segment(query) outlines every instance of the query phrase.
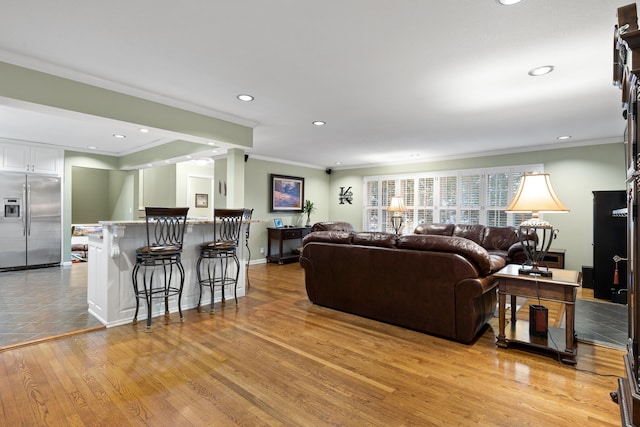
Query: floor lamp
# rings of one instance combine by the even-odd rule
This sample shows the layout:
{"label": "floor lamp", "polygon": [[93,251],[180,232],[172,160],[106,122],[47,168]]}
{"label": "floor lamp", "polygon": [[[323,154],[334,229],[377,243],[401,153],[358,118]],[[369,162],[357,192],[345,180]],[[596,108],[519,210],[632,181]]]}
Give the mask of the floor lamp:
{"label": "floor lamp", "polygon": [[536,274],[546,277],[552,277],[552,272],[547,269],[541,269],[540,265],[549,250],[552,241],[556,238],[558,230],[553,228],[551,224],[539,218],[539,212],[565,212],[569,211],[556,195],[551,185],[549,174],[524,174],[521,179],[515,197],[506,209],[506,213],[532,213],[532,218],[520,223],[519,232],[520,241],[527,255],[527,265],[519,269],[519,274],[528,275]]}
{"label": "floor lamp", "polygon": [[400,229],[402,225],[403,219],[403,213],[407,211],[407,209],[402,198],[400,197],[392,197],[390,204],[387,210],[388,212],[392,212],[391,221],[396,234],[399,234]]}

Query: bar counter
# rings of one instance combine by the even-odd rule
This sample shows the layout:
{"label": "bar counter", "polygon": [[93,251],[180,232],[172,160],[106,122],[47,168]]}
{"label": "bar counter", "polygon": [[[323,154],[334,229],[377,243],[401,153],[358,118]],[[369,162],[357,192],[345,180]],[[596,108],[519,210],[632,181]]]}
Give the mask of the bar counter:
{"label": "bar counter", "polygon": [[[134,295],[131,273],[136,261],[136,249],[146,245],[146,222],[142,221],[100,221],[102,232],[90,235],[88,246],[88,312],[108,327],[132,323],[136,302]],[[182,263],[185,270],[185,279],[182,297],[182,311],[197,307],[199,292],[195,268],[200,251],[199,246],[203,243],[213,240],[213,220],[205,219],[188,219],[183,242]],[[239,298],[245,295],[245,233],[242,231],[240,245],[237,250],[241,265],[237,290],[237,294]],[[179,321],[177,297],[169,298],[169,307],[172,319]],[[164,315],[164,299],[154,300],[152,311],[154,316]],[[208,311],[211,298],[209,289],[203,289],[202,306]],[[148,313],[142,300],[137,319],[144,324]],[[225,298],[233,305],[233,291],[230,287],[225,293]],[[216,288],[214,301],[218,303],[221,299],[221,288]],[[254,221],[245,221],[246,225]]]}

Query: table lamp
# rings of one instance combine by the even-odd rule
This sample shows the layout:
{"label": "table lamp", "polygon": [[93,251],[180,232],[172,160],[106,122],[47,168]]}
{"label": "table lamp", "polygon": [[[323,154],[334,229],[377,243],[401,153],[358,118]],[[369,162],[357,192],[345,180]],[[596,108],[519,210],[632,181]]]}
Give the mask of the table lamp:
{"label": "table lamp", "polygon": [[[546,277],[552,277],[552,272],[547,269],[541,269],[540,264],[546,256],[552,241],[556,238],[558,230],[553,228],[551,224],[539,218],[539,212],[565,212],[569,211],[556,195],[551,185],[549,174],[523,174],[514,198],[506,209],[506,213],[531,213],[532,217],[520,224],[519,229],[520,241],[527,256],[527,265],[519,269],[519,274],[529,275],[534,274]],[[538,233],[541,232],[541,240]],[[532,236],[535,240],[529,240]]]}
{"label": "table lamp", "polygon": [[403,219],[402,213],[407,211],[407,209],[402,198],[403,197],[392,197],[390,204],[387,210],[389,212],[393,212],[393,215],[391,217],[391,221],[396,234],[399,234],[399,231],[402,225]]}

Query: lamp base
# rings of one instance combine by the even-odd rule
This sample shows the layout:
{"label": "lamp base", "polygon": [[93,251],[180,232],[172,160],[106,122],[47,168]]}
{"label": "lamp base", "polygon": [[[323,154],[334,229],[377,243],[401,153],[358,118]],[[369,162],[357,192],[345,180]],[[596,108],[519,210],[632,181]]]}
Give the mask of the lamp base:
{"label": "lamp base", "polygon": [[552,277],[552,271],[550,270],[543,270],[539,268],[531,267],[525,268],[527,267],[523,267],[518,270],[519,275],[539,275],[545,277]]}

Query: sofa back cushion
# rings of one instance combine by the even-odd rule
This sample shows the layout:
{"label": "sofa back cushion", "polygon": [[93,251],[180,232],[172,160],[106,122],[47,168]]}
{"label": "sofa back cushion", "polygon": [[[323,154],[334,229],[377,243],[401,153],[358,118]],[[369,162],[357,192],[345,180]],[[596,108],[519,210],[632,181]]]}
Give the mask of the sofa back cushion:
{"label": "sofa back cushion", "polygon": [[311,231],[342,231],[349,232],[355,230],[352,224],[346,222],[334,221],[329,222],[321,222],[315,223],[312,227]]}
{"label": "sofa back cushion", "polygon": [[357,232],[352,234],[352,244],[357,245],[372,246],[390,248],[396,247],[397,239],[397,235],[392,233],[374,232]]}
{"label": "sofa back cushion", "polygon": [[519,242],[518,231],[513,227],[495,227],[487,226],[482,244],[487,250],[499,250],[506,251],[515,243]]}
{"label": "sofa back cushion", "polygon": [[465,238],[470,240],[482,246],[484,238],[486,226],[477,224],[456,224],[454,229],[453,236]]}
{"label": "sofa back cushion", "polygon": [[437,235],[448,236],[452,236],[455,228],[455,224],[419,224],[414,231],[414,234]]}
{"label": "sofa back cushion", "polygon": [[494,271],[497,266],[488,252],[478,244],[466,238],[434,235],[426,235],[412,234],[398,237],[397,245],[398,249],[407,249],[453,253],[458,254],[466,258],[474,264],[481,275],[487,275]]}
{"label": "sofa back cushion", "polygon": [[347,244],[351,244],[352,238],[352,233],[344,231],[318,231],[307,234],[303,239],[303,245],[304,245],[310,242],[321,242],[328,243]]}

